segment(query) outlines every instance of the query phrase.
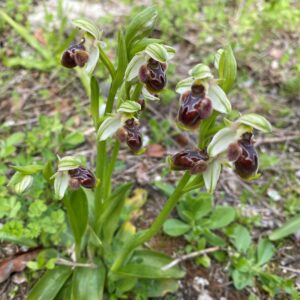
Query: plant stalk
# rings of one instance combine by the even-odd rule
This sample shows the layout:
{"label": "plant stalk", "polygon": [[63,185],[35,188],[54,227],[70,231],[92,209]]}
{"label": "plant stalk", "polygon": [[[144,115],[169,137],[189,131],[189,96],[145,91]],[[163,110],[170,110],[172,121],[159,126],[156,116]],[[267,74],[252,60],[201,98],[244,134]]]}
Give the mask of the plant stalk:
{"label": "plant stalk", "polygon": [[108,197],[109,197],[111,190],[111,180],[113,172],[117,158],[119,151],[120,147],[120,143],[117,139],[114,144],[114,145],[110,161],[109,165],[108,165],[106,173],[104,177],[103,178],[104,182],[103,183],[103,198],[105,202]]}
{"label": "plant stalk", "polygon": [[119,255],[116,259],[111,269],[114,272],[118,270],[126,260],[128,256],[132,251],[132,250],[141,245],[152,238],[156,234],[158,233],[167,218],[176,205],[183,193],[183,189],[189,180],[191,176],[188,171],[187,171],[180,180],[177,185],[173,193],[169,198],[164,206],[162,210],[155,220],[150,228],[142,232],[141,232],[134,236],[123,246]]}
{"label": "plant stalk", "polygon": [[100,57],[101,61],[102,61],[109,72],[113,81],[115,74],[115,72],[116,72],[114,67],[111,61],[108,57],[100,45],[99,47]]}

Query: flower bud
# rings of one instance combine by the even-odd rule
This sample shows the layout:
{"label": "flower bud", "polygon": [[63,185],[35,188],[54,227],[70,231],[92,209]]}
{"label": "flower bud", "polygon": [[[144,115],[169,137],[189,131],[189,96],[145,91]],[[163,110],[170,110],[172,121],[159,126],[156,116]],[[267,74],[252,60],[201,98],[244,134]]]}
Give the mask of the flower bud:
{"label": "flower bud", "polygon": [[82,43],[78,43],[80,44],[72,45],[66,50],[64,52],[61,59],[61,63],[64,67],[69,68],[73,68],[77,66],[82,67],[85,65],[89,58],[89,54]]}
{"label": "flower bud", "polygon": [[183,93],[180,100],[181,104],[178,114],[178,120],[187,127],[193,129],[197,127],[202,119],[206,119],[211,115],[212,111],[212,104],[209,98],[205,97],[205,89],[203,85],[193,85],[190,91]]}
{"label": "flower bud", "polygon": [[258,165],[258,158],[257,153],[254,147],[254,143],[252,137],[252,133],[247,132],[243,134],[241,139],[238,142],[238,143],[242,150],[242,154],[239,157],[234,163],[235,167],[235,172],[243,179],[248,179],[255,175],[257,173]]}
{"label": "flower bud", "polygon": [[141,149],[143,144],[142,140],[142,136],[139,129],[139,124],[133,118],[128,120],[125,123],[124,128],[127,132],[126,142],[129,147],[133,152],[137,152]]}
{"label": "flower bud", "polygon": [[143,99],[139,99],[138,102],[139,103],[141,107],[141,111],[144,111],[146,106],[145,100]]}
{"label": "flower bud", "polygon": [[207,154],[204,151],[197,149],[193,150],[185,150],[178,153],[172,156],[171,161],[171,168],[174,170],[190,170],[192,174],[194,174],[201,173],[205,171],[207,167],[207,162],[206,162],[209,158]]}
{"label": "flower bud", "polygon": [[75,189],[79,187],[78,184],[86,188],[91,188],[95,187],[96,183],[96,180],[94,175],[91,171],[87,169],[82,167],[78,167],[78,168],[71,170],[68,171],[70,178],[69,185],[73,188]]}
{"label": "flower bud", "polygon": [[167,80],[165,72],[167,67],[167,65],[163,63],[161,63],[151,58],[148,61],[148,63],[141,66],[139,72],[139,77],[141,81],[141,82],[145,83],[146,87],[150,93],[156,93],[160,91],[166,86]]}

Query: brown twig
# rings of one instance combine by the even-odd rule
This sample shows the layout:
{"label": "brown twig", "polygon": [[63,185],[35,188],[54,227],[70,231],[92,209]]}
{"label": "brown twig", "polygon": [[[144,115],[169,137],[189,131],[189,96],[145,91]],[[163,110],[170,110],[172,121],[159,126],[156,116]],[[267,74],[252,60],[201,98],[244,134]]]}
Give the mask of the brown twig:
{"label": "brown twig", "polygon": [[97,265],[92,263],[88,264],[74,262],[70,261],[60,258],[56,261],[57,266],[58,265],[60,265],[67,266],[75,268],[75,267],[90,268],[95,268],[99,267]]}
{"label": "brown twig", "polygon": [[211,248],[210,248],[198,251],[193,252],[186,255],[184,255],[174,260],[170,263],[166,265],[161,268],[162,271],[165,271],[186,260],[197,257],[203,255],[220,250],[220,247],[213,247]]}

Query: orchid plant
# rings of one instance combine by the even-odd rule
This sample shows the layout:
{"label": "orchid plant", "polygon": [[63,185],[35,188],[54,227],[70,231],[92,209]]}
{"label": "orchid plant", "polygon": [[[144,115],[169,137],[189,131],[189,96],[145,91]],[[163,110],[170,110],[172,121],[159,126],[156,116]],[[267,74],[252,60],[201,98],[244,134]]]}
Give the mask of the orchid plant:
{"label": "orchid plant", "polygon": [[[61,63],[64,67],[83,72],[89,85],[90,109],[96,135],[97,148],[95,172],[85,166],[83,161],[75,156],[58,157],[56,172],[52,170],[51,163],[46,165],[14,166],[16,172],[9,183],[19,194],[30,188],[36,173],[43,172],[45,179],[54,185],[55,197],[63,201],[72,235],[73,248],[61,252],[55,251],[54,264],[33,287],[28,297],[29,300],[75,299],[112,299],[123,298],[130,294],[142,295],[146,299],[150,297],[159,297],[178,288],[177,280],[184,276],[184,271],[177,266],[163,268],[173,260],[164,254],[144,248],[143,244],[157,234],[182,195],[190,191],[205,188],[210,193],[214,193],[222,168],[232,168],[241,179],[252,180],[258,177],[258,158],[253,137],[254,129],[264,132],[271,132],[271,124],[263,117],[254,113],[241,115],[235,122],[224,117],[231,112],[231,104],[226,94],[233,85],[236,75],[236,62],[230,45],[217,51],[214,64],[216,72],[212,71],[207,65],[198,64],[189,71],[189,77],[179,82],[175,88],[180,96],[177,120],[179,129],[192,131],[199,135],[198,147],[179,151],[167,159],[172,170],[185,172],[178,182],[175,189],[150,227],[144,230],[136,231],[129,214],[125,220],[122,216],[125,200],[132,188],[131,182],[112,187],[112,178],[121,144],[127,144],[128,150],[137,155],[143,155],[143,139],[139,124],[142,109],[147,109],[147,101],[159,101],[159,93],[166,87],[168,65],[175,54],[175,49],[165,44],[160,40],[148,37],[155,25],[157,17],[156,9],[152,7],[144,10],[133,19],[125,31],[121,29],[118,33],[116,63],[113,63],[105,51],[105,45],[101,40],[102,33],[94,22],[84,19],[77,19],[72,22],[79,30],[79,43],[71,45],[62,55]],[[101,103],[99,84],[94,74],[97,67],[106,69],[111,79],[110,89],[105,103]],[[61,264],[66,260],[70,264]]]}

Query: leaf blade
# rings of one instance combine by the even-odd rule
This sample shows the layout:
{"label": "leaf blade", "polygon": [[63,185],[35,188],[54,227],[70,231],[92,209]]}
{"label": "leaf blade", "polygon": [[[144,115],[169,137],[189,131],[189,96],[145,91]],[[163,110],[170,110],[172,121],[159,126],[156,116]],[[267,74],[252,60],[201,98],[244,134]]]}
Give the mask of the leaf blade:
{"label": "leaf blade", "polygon": [[62,287],[72,273],[72,269],[67,267],[59,266],[52,270],[48,270],[35,285],[31,290],[26,300],[50,300],[54,299],[59,292]]}

